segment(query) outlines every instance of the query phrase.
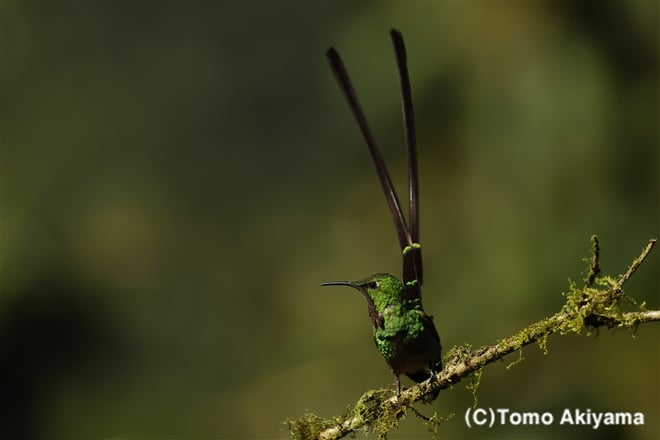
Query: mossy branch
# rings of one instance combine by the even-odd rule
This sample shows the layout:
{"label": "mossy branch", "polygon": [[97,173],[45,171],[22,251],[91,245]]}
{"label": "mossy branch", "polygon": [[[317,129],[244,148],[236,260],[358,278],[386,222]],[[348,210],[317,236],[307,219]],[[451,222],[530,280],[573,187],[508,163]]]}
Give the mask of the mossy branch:
{"label": "mossy branch", "polygon": [[[579,287],[574,283],[570,284],[569,292],[564,294],[566,301],[560,311],[552,316],[530,325],[512,336],[491,345],[472,350],[467,346],[453,347],[444,357],[444,369],[435,375],[435,380],[422,382],[402,392],[399,398],[392,396],[392,390],[370,390],[363,395],[354,407],[347,410],[346,414],[330,419],[324,419],[312,414],[306,414],[299,420],[286,422],[292,437],[303,439],[337,439],[360,430],[366,430],[382,437],[391,429],[396,428],[409,409],[415,411],[411,404],[421,401],[432,391],[445,389],[472,375],[479,374],[482,367],[524,347],[529,344],[537,342],[545,350],[547,337],[553,333],[566,334],[592,330],[602,326],[619,329],[634,329],[640,324],[653,321],[660,321],[660,310],[645,310],[644,304],[638,305],[624,294],[623,287],[647,257],[655,244],[655,239],[650,240],[625,273],[616,279],[608,276],[599,276],[600,270],[599,262],[600,248],[597,236],[592,236],[592,257],[588,259],[589,267],[583,286]],[[635,306],[636,310],[626,311],[621,307],[623,303]]]}

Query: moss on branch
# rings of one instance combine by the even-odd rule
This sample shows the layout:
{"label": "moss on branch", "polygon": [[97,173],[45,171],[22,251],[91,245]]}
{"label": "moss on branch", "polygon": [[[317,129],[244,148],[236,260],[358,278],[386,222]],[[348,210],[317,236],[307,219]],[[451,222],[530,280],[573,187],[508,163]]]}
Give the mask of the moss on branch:
{"label": "moss on branch", "polygon": [[[419,415],[411,405],[422,400],[432,391],[446,389],[468,377],[478,380],[483,367],[529,344],[536,343],[545,351],[548,336],[555,333],[563,334],[589,332],[600,327],[620,329],[634,329],[640,324],[660,320],[660,310],[646,310],[644,303],[638,304],[624,293],[623,287],[647,257],[655,244],[655,239],[650,240],[624,274],[616,279],[609,276],[600,276],[600,248],[597,236],[592,236],[592,256],[587,259],[588,265],[587,274],[581,287],[571,281],[568,292],[564,293],[566,301],[561,310],[552,316],[527,326],[516,334],[490,345],[475,349],[468,345],[452,347],[444,357],[444,369],[435,375],[435,380],[423,382],[403,391],[398,399],[390,390],[368,390],[357,403],[344,414],[330,419],[324,419],[308,412],[299,419],[286,421],[291,437],[298,439],[336,439],[363,430],[384,438],[389,430],[395,429],[410,410]],[[427,421],[435,426],[442,421],[436,414]],[[472,388],[476,393],[476,384]]]}

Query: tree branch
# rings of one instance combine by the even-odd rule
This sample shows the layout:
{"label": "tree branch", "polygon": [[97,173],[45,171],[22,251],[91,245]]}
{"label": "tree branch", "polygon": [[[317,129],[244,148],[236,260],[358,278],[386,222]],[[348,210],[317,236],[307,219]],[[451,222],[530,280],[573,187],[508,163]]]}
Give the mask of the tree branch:
{"label": "tree branch", "polygon": [[[435,375],[433,381],[425,381],[402,392],[399,398],[391,395],[391,390],[371,390],[366,392],[352,409],[345,414],[331,419],[323,419],[312,414],[306,414],[297,421],[287,420],[287,424],[292,437],[304,439],[337,439],[362,429],[368,430],[382,437],[390,430],[397,427],[413,403],[421,401],[432,391],[446,389],[473,374],[478,375],[481,368],[536,341],[545,350],[547,337],[553,333],[566,334],[592,330],[602,326],[620,329],[635,329],[639,324],[660,320],[660,310],[647,311],[624,294],[623,287],[647,257],[657,241],[652,238],[623,275],[616,280],[607,276],[599,277],[600,269],[599,265],[600,249],[597,237],[592,236],[592,257],[588,259],[589,267],[584,286],[578,287],[571,282],[568,293],[564,293],[566,302],[560,311],[552,316],[530,325],[512,336],[491,345],[472,350],[467,346],[453,347],[445,356],[444,369]],[[623,302],[636,306],[636,311],[622,311],[621,306]]]}

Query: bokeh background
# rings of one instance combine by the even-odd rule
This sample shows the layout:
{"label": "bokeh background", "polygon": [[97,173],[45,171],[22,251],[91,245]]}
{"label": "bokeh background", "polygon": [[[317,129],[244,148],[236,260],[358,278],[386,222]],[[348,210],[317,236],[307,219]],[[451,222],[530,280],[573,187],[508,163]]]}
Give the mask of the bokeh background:
{"label": "bokeh background", "polygon": [[[14,0],[0,3],[0,438],[280,438],[289,435],[281,422],[310,410],[324,416],[336,415],[369,388],[392,387],[390,371],[374,348],[364,300],[355,291],[319,287],[321,281],[361,278],[377,271],[401,272],[394,231],[364,144],[325,61],[324,51],[334,44],[344,58],[396,183],[405,184],[405,159],[395,64],[387,30],[397,26],[406,37],[418,127],[425,268],[425,307],[434,317],[446,349],[462,343],[488,344],[559,310],[570,280],[583,279],[592,233],[601,237],[603,272],[620,275],[658,228],[658,3],[654,1],[586,2],[174,2],[34,2]],[[523,350],[525,361],[507,370],[518,354],[485,369],[479,395],[480,406],[560,414],[564,408],[644,412],[646,426],[592,429],[571,427],[467,429],[462,417],[473,398],[462,382],[422,411],[457,415],[440,429],[442,438],[579,438],[646,439],[660,437],[660,327],[650,323],[636,330],[550,338],[547,356],[535,345]],[[658,256],[656,251],[626,287],[635,300],[659,308]],[[429,437],[421,421],[411,416],[390,438]]]}

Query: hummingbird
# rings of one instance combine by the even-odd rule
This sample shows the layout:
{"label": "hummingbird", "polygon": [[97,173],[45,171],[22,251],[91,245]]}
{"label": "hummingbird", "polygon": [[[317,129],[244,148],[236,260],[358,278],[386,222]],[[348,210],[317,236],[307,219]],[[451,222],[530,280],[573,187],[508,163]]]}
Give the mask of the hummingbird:
{"label": "hummingbird", "polygon": [[[322,286],[338,285],[351,287],[360,292],[367,302],[368,313],[371,320],[376,347],[391,369],[395,380],[397,396],[401,393],[400,375],[404,374],[417,383],[432,379],[436,372],[442,371],[441,354],[441,342],[432,317],[423,310],[421,289],[423,282],[422,254],[419,242],[419,197],[416,140],[411,87],[407,67],[407,56],[402,34],[393,28],[390,33],[394,48],[400,84],[403,121],[408,167],[408,200],[409,204],[408,223],[405,218],[400,203],[379,149],[369,128],[366,117],[342,60],[336,49],[331,46],[326,54],[331,69],[358,125],[363,138],[367,146],[393,220],[403,260],[402,280],[388,273],[379,273],[358,281],[334,281],[322,283]],[[435,392],[426,400],[434,400],[439,392]]]}

